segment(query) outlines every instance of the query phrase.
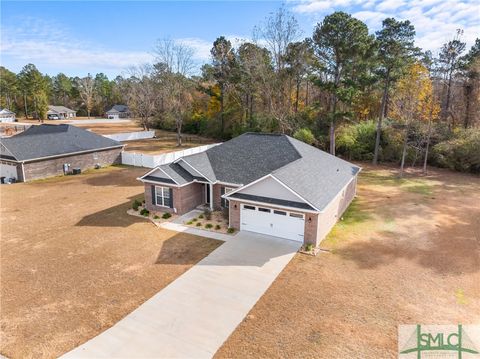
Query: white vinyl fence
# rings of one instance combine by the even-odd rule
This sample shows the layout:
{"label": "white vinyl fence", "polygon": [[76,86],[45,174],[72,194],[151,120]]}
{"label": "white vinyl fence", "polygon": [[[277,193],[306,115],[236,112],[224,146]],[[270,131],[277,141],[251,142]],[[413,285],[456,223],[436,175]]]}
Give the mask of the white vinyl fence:
{"label": "white vinyl fence", "polygon": [[140,131],[138,132],[131,132],[114,134],[102,135],[105,137],[118,141],[129,141],[136,140],[153,138],[155,135],[155,131]]}
{"label": "white vinyl fence", "polygon": [[215,144],[212,144],[195,147],[179,151],[156,155],[151,155],[139,153],[126,152],[122,152],[122,164],[130,165],[134,166],[152,168],[157,167],[157,166],[170,163],[182,157],[206,151],[206,150],[215,146],[219,145],[219,143]]}

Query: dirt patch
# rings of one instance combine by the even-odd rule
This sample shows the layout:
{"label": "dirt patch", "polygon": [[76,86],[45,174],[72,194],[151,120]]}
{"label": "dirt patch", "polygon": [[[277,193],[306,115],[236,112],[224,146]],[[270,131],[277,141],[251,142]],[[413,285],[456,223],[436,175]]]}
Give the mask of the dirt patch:
{"label": "dirt patch", "polygon": [[297,254],[241,324],[216,354],[216,358],[354,358],[397,358],[397,325],[402,324],[416,324],[479,323],[480,317],[480,178],[432,168],[428,177],[419,177],[417,173],[409,173],[404,180],[395,178],[396,170],[384,166],[377,170],[363,164],[364,170],[360,176],[357,199],[321,246],[331,252],[320,252],[316,257]]}
{"label": "dirt patch", "polygon": [[228,234],[228,214],[227,218],[222,211],[214,211],[210,213],[210,217],[207,220],[207,214],[204,212],[193,218],[188,220],[189,221],[184,221],[184,225],[200,229],[212,231],[225,234]]}
{"label": "dirt patch", "polygon": [[126,214],[134,198],[143,199],[143,185],[134,179],[144,173],[145,169],[113,167],[77,176],[54,178],[28,183],[0,187],[1,211],[1,260],[0,303],[1,353],[10,358],[47,358],[56,357],[83,343],[111,326],[159,291],[220,245],[221,241],[160,229],[147,220]]}

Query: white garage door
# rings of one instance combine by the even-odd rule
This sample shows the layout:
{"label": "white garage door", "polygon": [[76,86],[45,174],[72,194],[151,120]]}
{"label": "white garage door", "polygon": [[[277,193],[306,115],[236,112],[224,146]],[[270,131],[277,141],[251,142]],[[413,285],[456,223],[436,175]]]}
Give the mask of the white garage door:
{"label": "white garage door", "polygon": [[304,234],[304,215],[300,213],[292,212],[281,210],[276,210],[269,208],[244,204],[241,204],[241,216],[240,220],[241,224],[240,229],[288,239],[296,241],[303,242]]}
{"label": "white garage door", "polygon": [[16,165],[12,165],[1,163],[0,166],[0,177],[13,178],[18,179],[17,176],[17,167]]}

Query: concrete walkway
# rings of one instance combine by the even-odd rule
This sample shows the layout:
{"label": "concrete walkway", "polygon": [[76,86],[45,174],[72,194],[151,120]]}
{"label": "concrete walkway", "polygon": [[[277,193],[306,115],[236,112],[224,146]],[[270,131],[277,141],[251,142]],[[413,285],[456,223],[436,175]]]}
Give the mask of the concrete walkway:
{"label": "concrete walkway", "polygon": [[63,356],[63,358],[211,358],[229,336],[288,263],[300,247],[300,243],[241,231],[235,236],[228,236],[229,240],[157,294],[111,328],[84,344]]}

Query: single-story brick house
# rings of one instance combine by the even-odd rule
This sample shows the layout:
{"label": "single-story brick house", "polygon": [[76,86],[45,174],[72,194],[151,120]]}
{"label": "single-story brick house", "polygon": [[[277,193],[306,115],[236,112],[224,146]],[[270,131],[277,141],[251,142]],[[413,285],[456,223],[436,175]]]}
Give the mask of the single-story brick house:
{"label": "single-story brick house", "polygon": [[153,211],[165,211],[183,214],[188,212],[200,205],[207,205],[212,209],[229,209],[229,226],[239,230],[251,231],[316,245],[325,237],[349,205],[356,193],[357,176],[361,168],[286,135],[247,133],[203,152],[181,158],[170,164],[161,165],[139,178],[144,184],[146,207]]}
{"label": "single-story brick house", "polygon": [[109,119],[122,119],[130,118],[130,111],[127,105],[122,105],[116,104],[118,105],[114,105],[111,109],[106,112],[106,117]]}
{"label": "single-story brick house", "polygon": [[83,170],[95,167],[96,165],[103,166],[120,163],[121,155],[124,145],[116,141],[83,129],[70,125],[63,124],[59,125],[46,124],[32,126],[23,132],[11,137],[0,139],[0,176],[8,178],[14,178],[18,181],[26,181],[58,175],[65,174],[77,168]]}
{"label": "single-story brick house", "polygon": [[64,106],[60,106],[50,105],[48,107],[49,110],[47,112],[47,117],[52,118],[54,117],[52,116],[57,116],[59,120],[60,119],[68,119],[75,118],[76,116],[76,111],[68,108]]}

